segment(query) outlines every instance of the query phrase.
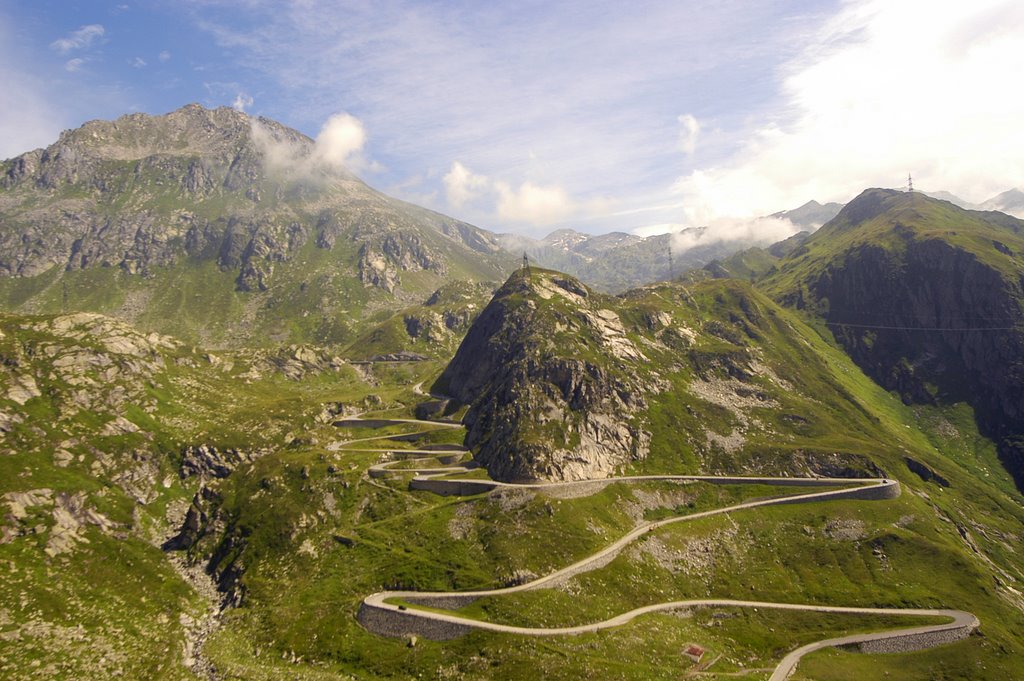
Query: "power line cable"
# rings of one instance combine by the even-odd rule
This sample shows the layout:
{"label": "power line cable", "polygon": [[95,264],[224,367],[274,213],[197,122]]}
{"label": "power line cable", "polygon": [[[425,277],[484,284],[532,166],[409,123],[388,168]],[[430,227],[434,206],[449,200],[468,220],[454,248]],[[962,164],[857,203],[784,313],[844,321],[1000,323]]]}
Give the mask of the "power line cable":
{"label": "power line cable", "polygon": [[888,330],[923,331],[952,331],[956,332],[979,331],[1008,331],[1020,328],[1019,326],[1001,327],[920,327],[898,326],[872,325],[837,322],[825,322],[826,325],[853,328]]}

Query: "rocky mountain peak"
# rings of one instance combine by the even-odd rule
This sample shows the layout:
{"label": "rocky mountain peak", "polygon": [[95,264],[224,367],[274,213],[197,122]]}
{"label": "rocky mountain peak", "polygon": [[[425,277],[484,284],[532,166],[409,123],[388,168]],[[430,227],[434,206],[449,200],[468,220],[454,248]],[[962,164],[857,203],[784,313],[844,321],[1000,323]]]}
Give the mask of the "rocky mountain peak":
{"label": "rocky mountain peak", "polygon": [[[86,123],[78,129],[63,132],[56,145],[72,145],[109,159],[138,159],[157,154],[180,155],[229,153],[236,151],[239,144],[248,140],[254,119],[242,112],[226,107],[207,109],[197,104],[190,104],[164,115],[158,116],[141,113],[126,114],[113,121],[95,120]],[[296,136],[297,141],[305,136]]]}
{"label": "rocky mountain peak", "polygon": [[471,406],[465,418],[468,428],[467,445],[478,448],[476,457],[497,480],[545,479],[568,480],[606,477],[628,462],[646,456],[650,440],[637,415],[647,406],[643,396],[648,387],[637,376],[636,367],[647,359],[629,338],[608,297],[592,293],[575,278],[552,271],[533,268],[515,272],[504,284],[475,322],[435,387]]}
{"label": "rocky mountain peak", "polygon": [[[187,298],[202,306],[212,299],[231,305],[233,315],[251,302],[227,303],[222,286],[245,294],[262,293],[284,300],[305,297],[304,317],[315,313],[337,341],[340,328],[329,316],[334,307],[359,308],[380,294],[402,298],[406,272],[423,272],[407,299],[423,299],[451,270],[479,281],[492,281],[502,275],[506,261],[491,235],[474,227],[378,193],[319,152],[313,139],[281,124],[227,108],[209,109],[192,104],[162,116],[132,113],[112,121],[92,121],[64,134],[52,145],[0,164],[0,276],[31,279],[41,299],[17,301],[29,311],[71,311],[78,309],[119,315],[118,302],[130,294],[142,303],[144,316],[151,301],[177,289],[210,263],[230,277],[214,286],[201,282]],[[53,277],[100,269],[110,296],[76,307],[77,285],[56,288],[68,292],[53,299]],[[328,282],[343,273],[370,293],[331,288],[311,292],[309,281]],[[122,280],[119,275],[151,279],[160,271],[176,282],[171,288]],[[159,330],[170,331],[166,314],[154,312]],[[137,319],[139,304],[130,302],[124,313]],[[301,267],[296,261],[300,254],[314,266]]]}

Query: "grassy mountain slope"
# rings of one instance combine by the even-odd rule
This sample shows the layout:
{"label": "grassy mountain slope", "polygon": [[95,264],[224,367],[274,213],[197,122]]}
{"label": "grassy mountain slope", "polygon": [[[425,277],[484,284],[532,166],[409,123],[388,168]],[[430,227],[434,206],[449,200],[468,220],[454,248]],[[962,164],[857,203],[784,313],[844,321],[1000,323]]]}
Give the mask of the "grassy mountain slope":
{"label": "grassy mountain slope", "polygon": [[[169,337],[140,333],[120,321],[90,313],[51,317],[0,316],[0,579],[0,676],[7,678],[194,678],[186,665],[208,624],[212,586],[203,576],[190,581],[160,547],[177,533],[194,494],[234,468],[285,447],[303,433],[303,427],[338,411],[338,401],[363,399],[371,390],[377,399],[388,399],[388,390],[371,386],[355,369],[324,353],[306,348],[213,355],[190,348]],[[206,590],[194,591],[193,580]]]}
{"label": "grassy mountain slope", "polygon": [[[368,375],[313,349],[208,354],[100,316],[7,317],[2,321],[3,375],[5,502],[18,501],[29,513],[5,518],[0,555],[10,573],[0,664],[15,677],[35,659],[51,679],[111,674],[187,678],[181,661],[208,607],[156,547],[177,533],[173,557],[209,569],[232,603],[201,649],[223,678],[414,678],[419,675],[473,679],[616,677],[631,679],[676,678],[679,648],[696,640],[721,657],[711,672],[725,675],[771,666],[787,649],[822,635],[877,628],[880,621],[721,610],[654,616],[603,634],[547,640],[478,633],[450,642],[386,640],[363,631],[353,616],[363,595],[385,588],[453,589],[496,585],[562,567],[606,545],[642,519],[718,507],[773,490],[667,484],[613,485],[592,496],[559,499],[521,490],[459,499],[408,491],[404,478],[373,480],[365,470],[381,456],[370,443],[343,442],[422,428],[344,428],[331,425],[337,415],[371,409],[390,416],[410,415],[418,398],[410,387],[439,375],[439,362],[372,366]],[[598,619],[625,607],[708,594],[798,602],[966,607],[982,617],[982,634],[942,651],[873,661],[899,678],[919,678],[938,663],[949,678],[1015,678],[1024,632],[1018,591],[1024,573],[1015,549],[1021,518],[1020,496],[962,406],[906,406],[869,379],[819,330],[741,281],[654,285],[622,297],[600,296],[561,274],[536,270],[511,278],[495,300],[534,315],[519,331],[537,349],[582,362],[590,391],[601,374],[642,382],[635,419],[650,436],[648,453],[618,466],[634,472],[884,472],[903,481],[904,495],[890,502],[837,502],[737,514],[661,530],[600,569],[572,580],[566,587],[471,605],[467,613],[500,621],[550,625]],[[83,519],[72,549],[52,557],[46,553],[68,505]],[[458,441],[463,434],[448,430],[406,440],[375,441],[392,450]],[[837,679],[862,664],[860,658],[815,672],[814,678]],[[558,435],[537,420],[521,432],[543,445]],[[535,419],[552,406],[527,400],[521,418]],[[55,626],[71,619],[78,634],[53,639]],[[447,305],[469,292],[447,290],[434,304]],[[68,575],[65,588],[52,589],[51,574]],[[621,356],[627,342],[647,359]],[[128,579],[142,587],[127,594],[117,590]],[[88,521],[92,509],[117,526]],[[132,650],[127,658],[102,655],[102,650]],[[212,473],[226,461],[233,469],[221,478]],[[104,387],[73,384],[81,375]],[[196,523],[180,522],[189,507]]]}
{"label": "grassy mountain slope", "polygon": [[1021,439],[1024,413],[1024,222],[1000,213],[965,211],[949,203],[915,193],[868,189],[764,279],[762,287],[780,301],[822,316],[850,357],[884,387],[898,392],[907,403],[950,404],[967,401],[974,409],[983,431],[998,440],[1005,465],[1019,480],[1024,473]]}
{"label": "grassy mountain slope", "polygon": [[[662,528],[599,568],[558,587],[468,605],[465,614],[510,623],[553,626],[600,619],[638,605],[706,595],[823,604],[968,608],[982,619],[980,633],[947,648],[898,657],[819,653],[794,678],[1006,679],[1024,677],[1024,563],[1018,553],[1023,499],[1006,467],[1019,411],[1022,223],[999,214],[966,212],[925,197],[870,190],[804,244],[779,259],[759,290],[745,280],[655,284],[616,297],[597,293],[570,276],[537,268],[514,273],[484,307],[493,280],[508,263],[481,230],[378,195],[353,177],[317,166],[312,142],[280,126],[232,112],[189,107],[164,117],[132,116],[67,132],[55,146],[4,163],[0,202],[0,296],[14,313],[0,317],[0,676],[14,678],[209,678],[211,664],[219,678],[671,679],[696,670],[678,656],[694,640],[709,649],[707,678],[758,678],[795,645],[830,635],[900,624],[898,618],[838,618],[806,613],[695,611],[652,616],[607,632],[544,640],[478,632],[451,642],[382,639],[361,628],[354,616],[363,596],[385,588],[466,589],[513,583],[563,567],[609,544],[643,520],[717,508],[779,489],[661,483],[613,484],[589,496],[558,498],[519,488],[455,499],[409,490],[406,477],[377,479],[366,474],[382,452],[465,441],[490,475],[504,479],[601,477],[615,472],[882,475],[900,479],[904,495],[885,502],[833,502],[745,511]],[[334,422],[352,414],[412,416],[430,384],[463,402],[466,430]],[[419,362],[356,364],[301,342],[308,339],[357,360],[408,348],[427,357]],[[984,336],[957,326],[981,318],[1002,320],[1006,328]],[[264,345],[265,349],[208,352],[170,336],[217,346]],[[119,318],[59,311],[83,309],[114,312]],[[898,324],[878,324],[879,315],[900,315]]]}

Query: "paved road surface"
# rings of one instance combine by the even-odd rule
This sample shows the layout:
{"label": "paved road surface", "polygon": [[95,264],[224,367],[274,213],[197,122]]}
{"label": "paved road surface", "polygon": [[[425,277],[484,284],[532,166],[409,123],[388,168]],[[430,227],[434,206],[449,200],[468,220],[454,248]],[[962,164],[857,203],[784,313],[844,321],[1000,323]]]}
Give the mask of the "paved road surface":
{"label": "paved road surface", "polygon": [[[946,623],[851,635],[814,642],[791,652],[778,664],[769,681],[783,681],[790,676],[804,655],[828,647],[903,641],[908,650],[924,648],[965,637],[980,624],[970,612],[948,609],[865,608],[721,599],[703,599],[666,602],[637,608],[600,622],[570,627],[552,628],[518,627],[391,603],[390,600],[430,601],[433,606],[450,599],[454,608],[479,597],[497,596],[553,586],[571,577],[606,565],[625,547],[643,535],[666,525],[772,505],[813,502],[839,498],[883,499],[899,496],[899,482],[888,479],[812,478],[780,478],[766,477],[655,475],[650,476],[620,476],[607,479],[550,483],[504,483],[482,479],[462,479],[490,489],[519,488],[535,490],[556,490],[581,485],[601,486],[615,482],[668,481],[799,486],[827,486],[835,489],[759,499],[708,511],[641,524],[607,547],[568,566],[526,583],[510,587],[472,591],[449,592],[383,591],[365,597],[362,606],[384,614],[390,612],[403,619],[411,617],[468,628],[530,636],[574,635],[619,626],[647,613],[698,607],[728,607],[807,611],[840,614],[863,614],[950,618]],[[441,468],[391,469],[397,460],[374,465],[369,472],[374,477],[399,473],[414,473],[416,481],[436,481],[437,477],[473,470],[467,465],[454,465]],[[450,427],[444,424],[406,419],[392,421],[423,426]],[[427,450],[360,450],[355,451],[438,454]]]}

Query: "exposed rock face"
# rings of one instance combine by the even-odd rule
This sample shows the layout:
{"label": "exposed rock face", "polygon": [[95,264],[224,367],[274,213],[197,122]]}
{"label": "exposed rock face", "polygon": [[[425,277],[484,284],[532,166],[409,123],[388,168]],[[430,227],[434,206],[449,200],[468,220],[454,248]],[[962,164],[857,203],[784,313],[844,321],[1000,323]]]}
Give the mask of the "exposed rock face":
{"label": "exposed rock face", "polygon": [[[77,544],[88,543],[85,533],[87,526],[94,526],[108,535],[117,525],[88,505],[85,492],[70,493],[64,492],[55,493],[47,488],[23,492],[8,492],[1,498],[10,511],[4,519],[6,523],[0,527],[0,544],[9,543],[22,534],[49,532],[44,551],[50,557],[73,551]],[[25,527],[25,523],[33,511],[50,512],[52,518],[48,528],[44,523],[32,528]]]}
{"label": "exposed rock face", "polygon": [[396,233],[372,238],[361,247],[359,254],[358,271],[360,279],[365,285],[381,288],[392,293],[400,282],[399,271],[409,271],[430,270],[442,275],[448,271],[440,257],[427,248],[417,236],[413,234]]}
{"label": "exposed rock face", "polygon": [[574,480],[607,477],[623,464],[646,455],[650,439],[637,416],[646,406],[644,392],[650,388],[633,369],[644,357],[627,337],[615,313],[605,309],[579,282],[561,275],[536,270],[514,274],[480,315],[435,388],[471,405],[465,419],[468,429],[466,445],[479,448],[475,456],[498,480]]}
{"label": "exposed rock face", "polygon": [[185,478],[195,476],[201,479],[218,478],[225,478],[236,469],[240,464],[252,462],[256,457],[250,453],[231,448],[220,449],[214,446],[204,445],[191,445],[184,448],[180,470],[181,477]]}
{"label": "exposed rock face", "polygon": [[806,293],[789,294],[789,302],[818,308],[853,359],[885,388],[898,391],[906,402],[967,401],[973,405],[983,429],[1002,440],[1002,456],[1020,484],[1024,483],[1024,282],[1024,222],[999,214],[972,212],[921,195],[870,189],[848,205],[835,221],[811,238],[810,246],[831,241],[849,244],[806,280]]}
{"label": "exposed rock face", "polygon": [[314,375],[324,372],[337,371],[347,364],[343,359],[328,353],[321,349],[305,346],[298,346],[292,345],[271,353],[263,360],[256,363],[257,367],[264,364],[282,373],[291,380],[299,380],[310,374]]}
{"label": "exposed rock face", "polygon": [[[166,368],[163,352],[180,346],[179,342],[157,334],[141,334],[119,321],[95,314],[80,313],[47,319],[34,319],[24,326],[41,337],[27,346],[14,346],[14,350],[0,362],[0,395],[20,405],[43,394],[40,385],[48,376],[32,374],[31,356],[44,357],[51,362],[49,380],[58,379],[67,389],[59,408],[59,420],[69,420],[82,411],[97,415],[107,413],[115,414],[106,425],[104,434],[113,435],[139,431],[135,424],[118,414],[132,403],[151,413],[155,408],[154,399],[146,394],[144,382]],[[4,419],[0,416],[0,430],[4,430]]]}

